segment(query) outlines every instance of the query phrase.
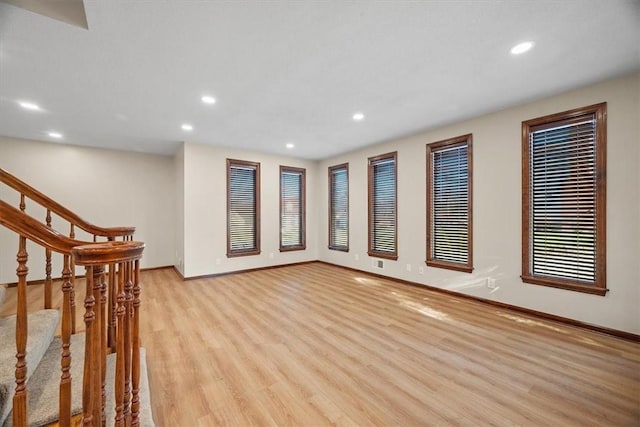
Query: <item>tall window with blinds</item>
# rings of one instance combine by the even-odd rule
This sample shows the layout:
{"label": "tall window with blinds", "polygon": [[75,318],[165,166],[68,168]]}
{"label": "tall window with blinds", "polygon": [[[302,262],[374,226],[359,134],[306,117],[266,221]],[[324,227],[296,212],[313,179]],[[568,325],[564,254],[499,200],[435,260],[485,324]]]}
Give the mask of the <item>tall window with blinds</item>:
{"label": "tall window with blinds", "polygon": [[348,164],[342,164],[328,168],[329,180],[329,249],[344,251],[349,251],[349,187]]}
{"label": "tall window with blinds", "polygon": [[444,268],[467,272],[472,272],[472,134],[427,144],[427,233],[426,262],[428,266]]}
{"label": "tall window with blinds", "polygon": [[227,257],[255,255],[260,253],[260,163],[227,159]]}
{"label": "tall window with blinds", "polygon": [[305,169],[281,166],[280,169],[280,251],[304,250],[306,246],[305,241],[305,181],[306,173]]}
{"label": "tall window with blinds", "polygon": [[606,239],[605,205],[606,199],[606,103],[595,105],[523,122],[523,225],[523,269],[522,278],[524,282],[568,289],[601,295],[606,293],[605,245]]}
{"label": "tall window with blinds", "polygon": [[385,258],[394,260],[398,258],[397,251],[397,153],[395,152],[368,159],[368,255],[376,257]]}

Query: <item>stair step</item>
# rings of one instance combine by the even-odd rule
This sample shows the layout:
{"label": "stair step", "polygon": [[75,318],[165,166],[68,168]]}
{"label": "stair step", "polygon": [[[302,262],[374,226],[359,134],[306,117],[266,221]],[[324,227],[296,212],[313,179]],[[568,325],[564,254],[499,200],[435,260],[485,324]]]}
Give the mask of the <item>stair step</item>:
{"label": "stair step", "polygon": [[[12,315],[4,318],[0,318],[0,362],[0,426],[11,412],[13,397],[15,392],[15,371],[16,357],[15,338],[16,316]],[[52,340],[58,324],[60,316],[58,310],[41,310],[28,315],[27,362],[27,379],[29,379],[40,362]]]}
{"label": "stair step", "polygon": [[[62,342],[60,338],[55,338],[47,351],[40,364],[29,381],[28,386],[29,399],[28,406],[28,413],[29,427],[40,427],[59,420],[59,388],[61,372],[60,365]],[[84,360],[85,333],[81,333],[71,336],[71,349],[72,361],[71,365],[72,387],[72,416],[82,412],[82,383]],[[141,349],[140,406],[140,427],[154,427],[154,423],[151,415],[145,353],[144,349]],[[105,412],[107,416],[107,426],[114,425],[115,411],[114,397],[115,354],[107,355],[107,372],[105,392],[107,397]],[[5,422],[3,427],[13,427],[12,418],[10,415]]]}

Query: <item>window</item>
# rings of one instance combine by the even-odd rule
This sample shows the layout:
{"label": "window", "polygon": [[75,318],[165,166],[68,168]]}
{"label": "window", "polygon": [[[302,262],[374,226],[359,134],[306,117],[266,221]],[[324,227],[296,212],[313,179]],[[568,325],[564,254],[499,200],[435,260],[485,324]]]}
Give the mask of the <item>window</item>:
{"label": "window", "polygon": [[328,168],[329,178],[329,249],[344,251],[349,251],[349,193],[348,170],[348,164],[342,164]]}
{"label": "window", "polygon": [[427,145],[427,253],[426,265],[468,272],[472,272],[472,134],[470,134]]}
{"label": "window", "polygon": [[260,163],[227,159],[227,257],[251,255],[260,254]]}
{"label": "window", "polygon": [[301,250],[305,249],[305,169],[280,166],[280,251],[284,251]]}
{"label": "window", "polygon": [[606,151],[606,103],[595,105],[523,122],[522,126],[523,172],[522,229],[523,254],[522,267],[522,280],[527,283],[549,286],[602,295],[606,293],[605,249]]}
{"label": "window", "polygon": [[396,236],[397,226],[396,179],[397,181],[396,164],[397,153],[393,152],[385,155],[369,158],[368,163],[368,223],[369,227],[368,234],[368,255],[397,260],[397,240]]}

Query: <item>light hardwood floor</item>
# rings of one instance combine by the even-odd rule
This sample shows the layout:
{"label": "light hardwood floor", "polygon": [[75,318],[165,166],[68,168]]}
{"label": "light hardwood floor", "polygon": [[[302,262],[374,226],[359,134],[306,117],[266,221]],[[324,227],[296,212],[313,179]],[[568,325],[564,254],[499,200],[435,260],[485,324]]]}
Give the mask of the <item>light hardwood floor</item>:
{"label": "light hardwood floor", "polygon": [[[640,425],[640,344],[560,324],[319,263],[294,266],[184,282],[170,269],[144,272],[141,335],[147,351],[154,418],[158,426],[276,425],[309,426],[340,425],[446,425],[627,426]],[[42,307],[42,286],[29,287],[31,308]],[[0,315],[9,313],[15,293],[11,289]]]}

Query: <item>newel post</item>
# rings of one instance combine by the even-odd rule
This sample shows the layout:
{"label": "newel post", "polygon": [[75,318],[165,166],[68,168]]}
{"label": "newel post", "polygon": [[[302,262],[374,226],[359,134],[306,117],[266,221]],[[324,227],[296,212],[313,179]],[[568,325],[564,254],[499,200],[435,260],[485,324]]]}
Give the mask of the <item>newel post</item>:
{"label": "newel post", "polygon": [[[138,314],[140,288],[139,283],[139,260],[144,249],[144,243],[130,241],[109,241],[73,247],[72,252],[76,265],[86,266],[87,297],[84,304],[87,309],[85,316],[86,330],[85,359],[83,389],[83,426],[104,426],[107,418],[115,419],[115,426],[138,424],[139,395],[139,366],[140,362]],[[105,390],[106,354],[114,344],[116,352],[115,382],[114,386],[115,410],[114,414],[105,414]],[[116,319],[115,343],[110,342],[108,332],[113,325],[106,312],[112,308],[107,305],[108,299],[107,294],[116,294]],[[117,285],[117,289],[109,289],[105,280],[105,269],[106,265],[113,266],[118,265],[118,281],[109,279],[109,287]],[[133,409],[133,414],[129,413],[129,408]]]}
{"label": "newel post", "polygon": [[13,425],[17,427],[27,427],[28,415],[27,405],[28,399],[26,383],[27,371],[26,351],[27,341],[27,300],[26,293],[28,268],[27,265],[28,255],[26,249],[26,238],[20,235],[17,257],[18,266],[16,271],[18,280],[17,291],[16,335],[16,363],[15,367],[16,389],[13,401]]}

